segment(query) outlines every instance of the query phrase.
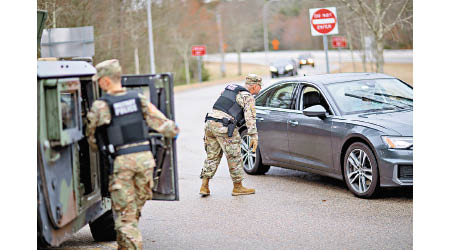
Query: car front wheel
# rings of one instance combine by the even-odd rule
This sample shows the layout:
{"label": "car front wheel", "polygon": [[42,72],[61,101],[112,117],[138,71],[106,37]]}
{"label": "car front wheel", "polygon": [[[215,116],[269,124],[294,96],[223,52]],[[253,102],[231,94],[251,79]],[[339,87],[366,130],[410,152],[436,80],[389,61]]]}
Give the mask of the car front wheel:
{"label": "car front wheel", "polygon": [[376,159],[370,148],[366,144],[359,142],[357,142],[350,145],[346,152],[344,162],[344,175],[346,183],[351,192],[357,196],[361,198],[369,198],[373,196],[379,188],[378,185],[378,168],[377,164]]}
{"label": "car front wheel", "polygon": [[247,133],[247,130],[244,130],[241,134],[241,154],[243,162],[243,166],[244,170],[247,174],[254,175],[258,175],[265,174],[270,168],[270,166],[264,165],[262,162],[259,146],[257,147],[256,152],[253,152],[251,147],[250,146],[250,137]]}

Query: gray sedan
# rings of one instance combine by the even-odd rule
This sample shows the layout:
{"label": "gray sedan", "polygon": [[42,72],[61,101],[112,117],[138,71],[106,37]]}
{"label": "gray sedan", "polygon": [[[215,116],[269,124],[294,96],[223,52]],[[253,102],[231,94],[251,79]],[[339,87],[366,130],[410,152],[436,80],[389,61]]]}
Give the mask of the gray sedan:
{"label": "gray sedan", "polygon": [[343,73],[306,76],[292,80],[278,82],[263,90],[256,98],[257,125],[259,136],[259,145],[256,153],[252,153],[245,127],[240,128],[242,140],[241,149],[245,172],[249,174],[265,174],[271,165],[310,172],[345,180],[348,187],[356,196],[366,198],[372,197],[382,187],[408,186],[413,184],[413,90],[411,86],[391,76],[377,73]]}

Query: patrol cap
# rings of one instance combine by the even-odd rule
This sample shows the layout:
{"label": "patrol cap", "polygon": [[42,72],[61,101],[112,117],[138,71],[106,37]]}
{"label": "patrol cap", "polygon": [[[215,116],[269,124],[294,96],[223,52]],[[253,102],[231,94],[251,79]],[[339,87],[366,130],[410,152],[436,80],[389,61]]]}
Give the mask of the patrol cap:
{"label": "patrol cap", "polygon": [[93,81],[97,81],[100,77],[107,76],[120,75],[122,74],[122,70],[118,60],[116,59],[110,59],[112,60],[108,60],[98,63],[95,67],[97,72],[92,78]]}
{"label": "patrol cap", "polygon": [[255,74],[249,74],[246,76],[246,80],[245,83],[249,85],[254,84],[260,84],[258,85],[262,86],[262,78],[259,76]]}

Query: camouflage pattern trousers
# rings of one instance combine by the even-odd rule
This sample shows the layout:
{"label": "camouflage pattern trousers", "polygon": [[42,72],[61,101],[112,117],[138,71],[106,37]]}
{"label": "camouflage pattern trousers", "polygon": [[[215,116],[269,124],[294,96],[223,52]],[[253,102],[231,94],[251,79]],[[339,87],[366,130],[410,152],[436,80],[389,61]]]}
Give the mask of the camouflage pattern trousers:
{"label": "camouflage pattern trousers", "polygon": [[207,178],[211,179],[215,174],[224,152],[225,152],[228,163],[229,170],[232,181],[235,183],[239,182],[243,180],[243,168],[240,148],[241,140],[239,133],[237,129],[234,130],[232,137],[228,137],[227,132],[227,127],[224,127],[222,123],[209,120],[206,124],[205,130],[204,141],[205,149],[207,156],[201,173],[200,178]]}
{"label": "camouflage pattern trousers", "polygon": [[117,232],[117,242],[120,249],[142,249],[142,235],[138,228],[138,223],[141,210],[147,200],[152,199],[153,174],[153,170],[155,163],[153,155],[148,151],[117,156],[114,161],[114,169],[113,173],[110,177],[109,190],[111,194],[112,206],[116,216],[115,221],[115,228]]}

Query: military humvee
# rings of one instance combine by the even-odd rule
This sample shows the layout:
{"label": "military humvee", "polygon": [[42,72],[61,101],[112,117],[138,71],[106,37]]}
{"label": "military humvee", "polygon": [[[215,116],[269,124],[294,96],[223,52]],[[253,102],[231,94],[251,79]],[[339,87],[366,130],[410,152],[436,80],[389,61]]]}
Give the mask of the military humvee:
{"label": "military humvee", "polygon": [[[90,79],[97,72],[92,65],[85,61],[69,60],[37,61],[37,116],[38,122],[37,155],[37,230],[38,246],[58,246],[88,223],[93,237],[96,241],[114,241],[116,236],[110,197],[108,190],[108,170],[112,162],[100,152],[94,152],[90,147],[85,136],[86,116],[93,102],[101,96],[101,91],[97,83]],[[149,130],[151,149],[156,161],[154,176],[155,182],[153,200],[178,200],[177,160],[175,140],[166,138],[155,131]],[[162,74],[136,75],[123,75],[122,83],[125,87],[139,90],[170,119],[174,120],[173,79],[171,72]],[[45,13],[38,14],[38,39],[45,19]]]}

